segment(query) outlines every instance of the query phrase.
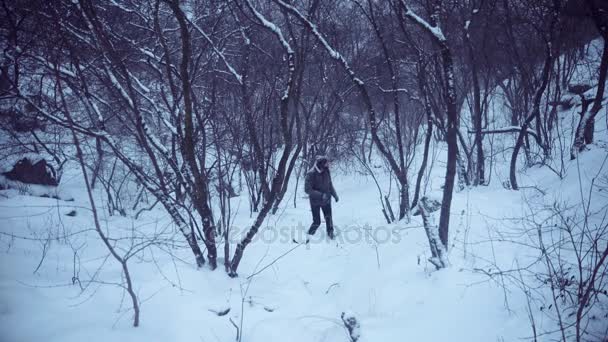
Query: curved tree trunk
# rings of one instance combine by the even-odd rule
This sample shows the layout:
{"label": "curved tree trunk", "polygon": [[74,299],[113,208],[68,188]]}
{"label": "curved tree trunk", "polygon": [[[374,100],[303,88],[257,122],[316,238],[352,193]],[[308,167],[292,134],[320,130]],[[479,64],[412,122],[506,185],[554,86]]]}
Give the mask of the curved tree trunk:
{"label": "curved tree trunk", "polygon": [[[289,107],[294,90],[295,58],[295,54],[279,29],[260,14],[255,9],[249,0],[245,0],[247,6],[261,24],[275,35],[281,44],[287,56],[286,60],[287,68],[287,79],[285,89],[280,102],[280,125],[284,146],[283,151],[277,168],[270,187],[266,179],[262,179],[262,186],[268,189],[261,209],[254,222],[245,236],[237,245],[235,252],[230,264],[229,277],[238,277],[237,270],[244,253],[246,247],[250,244],[272,207],[279,193],[282,189],[286,181],[286,170],[288,161],[291,154],[293,143],[290,128],[288,121]],[[255,142],[259,141],[256,133],[252,128],[254,127],[248,127],[250,136]],[[250,111],[246,110],[247,120],[253,122],[253,117]],[[246,87],[247,83],[243,82],[244,86],[242,91],[246,92]]]}
{"label": "curved tree trunk", "polygon": [[519,152],[527,135],[528,129],[532,121],[538,116],[540,116],[540,103],[544,92],[547,87],[549,80],[549,76],[553,63],[553,54],[549,45],[548,47],[547,56],[546,56],[541,77],[541,84],[534,95],[533,106],[530,112],[524,121],[519,132],[513,151],[510,164],[510,182],[512,190],[518,190],[519,188],[517,183],[516,172],[517,170],[516,165]]}
{"label": "curved tree trunk", "polygon": [[444,71],[447,82],[448,89],[447,102],[447,122],[446,141],[448,146],[446,174],[439,223],[439,237],[445,248],[448,249],[448,239],[450,212],[456,171],[458,154],[457,135],[459,116],[457,110],[453,63],[451,51],[445,43],[441,48],[441,53]]}
{"label": "curved tree trunk", "polygon": [[427,32],[433,39],[439,47],[442,63],[442,71],[445,82],[446,90],[445,100],[447,108],[446,129],[446,140],[448,148],[447,155],[447,163],[445,181],[443,192],[439,224],[439,237],[447,252],[448,246],[448,236],[451,205],[457,165],[458,151],[458,136],[459,116],[455,84],[453,58],[447,39],[441,29],[435,21],[438,17],[440,6],[435,7],[434,12],[431,16],[432,23],[430,24],[416,14],[409,8],[404,0],[399,1],[404,11],[405,16],[409,18],[417,25]]}
{"label": "curved tree trunk", "polygon": [[288,189],[289,180],[293,171],[295,167],[295,163],[302,149],[301,143],[296,149],[290,161],[286,171],[285,178],[284,182],[281,189],[274,202],[272,210],[273,215],[277,213],[279,206],[285,195]]}
{"label": "curved tree trunk", "polygon": [[475,135],[476,163],[475,178],[474,185],[483,185],[485,182],[485,160],[483,148],[483,139],[482,130],[483,126],[482,121],[481,98],[481,94],[477,70],[477,66],[473,65],[473,72],[474,106],[474,118],[473,122],[475,131]]}
{"label": "curved tree trunk", "polygon": [[583,111],[577,130],[575,139],[571,151],[571,159],[575,159],[577,153],[583,150],[586,144],[592,143],[594,139],[595,117],[602,107],[602,103],[608,70],[608,41],[605,40],[600,67],[598,88],[596,94],[591,110],[587,111]]}
{"label": "curved tree trunk", "polygon": [[[420,195],[421,184],[428,162],[428,158],[433,131],[433,123],[432,110],[429,102],[427,90],[425,85],[426,83],[425,66],[421,65],[418,74],[418,85],[423,97],[424,105],[426,114],[427,124],[424,147],[423,158],[417,177],[416,182],[414,195],[411,206],[412,209],[417,206]],[[423,63],[423,61],[419,59],[419,64]]]}
{"label": "curved tree trunk", "polygon": [[212,270],[217,267],[217,248],[215,242],[215,231],[212,213],[208,201],[208,182],[203,171],[204,165],[199,167],[198,159],[195,152],[194,129],[194,121],[191,80],[190,75],[189,66],[192,56],[190,34],[186,17],[177,0],[168,3],[174,14],[180,28],[182,56],[180,63],[180,71],[179,75],[182,85],[184,108],[184,138],[182,144],[182,153],[194,182],[195,189],[193,189],[193,204],[202,219],[203,226],[204,242],[207,248],[209,265]]}

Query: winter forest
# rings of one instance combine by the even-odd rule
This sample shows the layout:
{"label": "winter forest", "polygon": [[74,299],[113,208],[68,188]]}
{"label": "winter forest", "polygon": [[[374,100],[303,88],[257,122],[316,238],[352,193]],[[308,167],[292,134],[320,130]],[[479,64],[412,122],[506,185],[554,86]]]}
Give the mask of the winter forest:
{"label": "winter forest", "polygon": [[608,341],[608,94],[608,1],[599,0],[0,0],[0,341],[238,341],[505,341]]}

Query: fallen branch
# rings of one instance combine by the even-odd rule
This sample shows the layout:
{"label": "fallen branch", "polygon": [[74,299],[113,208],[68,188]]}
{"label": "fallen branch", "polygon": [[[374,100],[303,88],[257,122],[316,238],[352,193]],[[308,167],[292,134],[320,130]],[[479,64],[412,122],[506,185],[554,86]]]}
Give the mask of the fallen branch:
{"label": "fallen branch", "polygon": [[230,323],[232,323],[232,324],[236,330],[236,341],[239,341],[240,339],[240,330],[236,323],[231,319],[233,318],[229,318]]}
{"label": "fallen branch", "polygon": [[144,211],[151,211],[159,202],[158,198],[150,207],[146,208],[142,208],[135,214],[134,218],[137,219],[138,219],[140,214]]}
{"label": "fallen branch", "polygon": [[[491,134],[512,133],[517,133],[521,132],[521,127],[517,126],[509,126],[507,127],[500,128],[496,129],[488,130],[483,130],[482,129],[481,134]],[[526,133],[530,135],[540,144],[540,139],[536,133],[537,132],[535,132],[531,130],[527,130]],[[474,131],[470,130],[469,129],[468,133],[472,134],[476,133]]]}
{"label": "fallen branch", "polygon": [[331,284],[325,292],[325,294],[328,294],[333,287],[336,286],[340,286],[340,284],[338,283],[335,283]]}
{"label": "fallen branch", "polygon": [[271,262],[258,271],[256,272],[255,272],[247,277],[248,280],[259,274],[285,256],[290,253],[294,250],[302,245],[303,244],[296,244],[295,247],[292,248],[287,251],[276,258]]}

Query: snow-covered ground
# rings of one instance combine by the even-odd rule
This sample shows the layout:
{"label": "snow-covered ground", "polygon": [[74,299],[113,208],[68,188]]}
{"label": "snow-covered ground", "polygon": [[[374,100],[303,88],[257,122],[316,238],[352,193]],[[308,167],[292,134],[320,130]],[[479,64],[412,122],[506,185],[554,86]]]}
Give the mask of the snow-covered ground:
{"label": "snow-covered ground", "polygon": [[[508,180],[508,160],[514,139],[512,134],[485,138],[494,142],[493,162],[486,167],[491,174],[491,185],[468,188],[454,194],[450,226],[449,267],[438,272],[427,260],[430,254],[420,217],[387,226],[380,210],[376,186],[371,178],[337,167],[332,176],[341,201],[333,204],[334,221],[340,232],[335,242],[327,240],[323,224],[309,245],[293,244],[292,239],[302,238],[312,219],[302,189],[289,191],[278,213],[267,218],[260,233],[246,251],[237,278],[229,278],[222,269],[222,259],[217,270],[197,269],[182,237],[160,206],[138,218],[110,216],[103,207],[103,192],[96,190],[102,226],[123,255],[128,247],[147,245],[128,261],[132,278],[141,306],[141,325],[133,329],[130,299],[118,285],[122,283],[120,266],[109,254],[94,229],[92,214],[79,167],[67,164],[59,190],[65,200],[27,196],[28,189],[0,191],[0,341],[90,342],[105,341],[234,341],[238,327],[243,341],[350,341],[350,337],[340,318],[343,311],[353,315],[360,322],[360,342],[385,341],[516,341],[533,337],[531,316],[541,341],[560,339],[548,286],[534,288],[546,271],[538,245],[537,222],[546,226],[551,207],[573,206],[562,214],[580,217],[585,208],[592,214],[588,225],[599,224],[608,208],[608,182],[608,165],[608,145],[605,109],[597,117],[596,141],[574,161],[568,161],[572,125],[576,123],[578,106],[559,114],[563,134],[561,144],[565,160],[551,160],[552,169],[543,165],[524,168],[522,156],[518,176],[521,191],[507,190],[502,183]],[[434,156],[426,194],[440,198],[445,168],[444,145],[433,145]],[[231,200],[236,209],[232,249],[253,220],[249,215],[246,194]],[[389,188],[389,178],[379,168],[377,175],[385,191]],[[596,327],[608,329],[608,318],[598,317]],[[415,179],[416,162],[410,171],[410,179]],[[545,232],[545,238],[550,239],[552,232]]]}
{"label": "snow-covered ground", "polygon": [[[496,269],[509,270],[538,257],[538,251],[524,245],[535,239],[516,218],[524,218],[534,208],[560,201],[575,204],[588,194],[592,178],[607,174],[605,122],[596,134],[600,140],[574,162],[567,161],[565,177],[561,179],[547,167],[532,167],[519,174],[522,191],[506,190],[497,179],[489,186],[466,189],[455,194],[452,208],[449,256],[451,267],[437,272],[427,260],[429,256],[428,242],[418,216],[409,223],[386,224],[380,212],[376,187],[368,177],[334,172],[334,182],[342,200],[334,205],[334,221],[341,232],[336,241],[327,241],[323,225],[310,245],[293,244],[292,237],[302,235],[312,220],[302,190],[297,192],[297,208],[293,208],[293,198],[285,198],[283,210],[267,219],[264,230],[245,253],[238,278],[232,280],[221,270],[197,269],[180,236],[160,209],[145,214],[138,220],[102,214],[102,224],[111,238],[155,237],[158,246],[145,249],[130,260],[130,269],[141,304],[141,327],[133,328],[129,299],[115,283],[121,283],[120,267],[108,254],[93,228],[91,211],[81,177],[75,167],[64,173],[62,191],[74,197],[74,202],[20,195],[17,190],[3,190],[0,195],[0,341],[226,341],[235,339],[236,330],[232,322],[241,327],[242,341],[349,341],[348,334],[340,318],[342,312],[352,313],[360,322],[361,341],[513,341],[533,335],[525,292],[508,279],[494,274]],[[541,304],[533,302],[532,309],[538,331],[554,331],[556,323],[545,316]],[[246,198],[233,198],[233,205],[241,208],[235,218],[235,226],[242,230],[252,221],[247,210]],[[431,176],[431,193],[438,194],[444,169],[439,161]],[[593,210],[605,209],[608,199],[593,191]],[[493,165],[499,173],[493,176],[507,180],[507,164]],[[231,310],[223,317],[216,314],[227,309]],[[74,209],[76,216],[67,216]]]}

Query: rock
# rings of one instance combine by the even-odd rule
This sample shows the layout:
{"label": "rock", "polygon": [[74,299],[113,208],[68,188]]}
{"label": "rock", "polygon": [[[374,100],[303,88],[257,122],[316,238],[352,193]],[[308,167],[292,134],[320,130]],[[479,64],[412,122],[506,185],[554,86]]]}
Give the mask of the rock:
{"label": "rock", "polygon": [[230,307],[225,307],[227,308],[215,309],[207,309],[211,312],[217,315],[218,316],[224,316],[229,313],[231,309]]}
{"label": "rock", "polygon": [[45,131],[45,122],[37,114],[37,109],[29,104],[24,104],[18,100],[10,101],[10,100],[4,104],[6,105],[0,106],[0,123],[13,131],[21,133],[28,133],[34,131]]}
{"label": "rock", "polygon": [[560,107],[561,110],[567,110],[573,107],[574,103],[573,104],[572,98],[563,98],[563,99],[556,101],[551,101],[547,103],[551,106],[555,106]]}
{"label": "rock", "polygon": [[417,216],[421,214],[420,207],[420,205],[424,205],[426,212],[429,213],[435,212],[441,208],[441,204],[440,200],[429,198],[425,196],[420,199],[420,200],[418,205],[413,212],[413,216]]}
{"label": "rock", "polygon": [[29,158],[25,157],[17,162],[10,171],[2,173],[4,176],[10,180],[22,182],[22,183],[56,186],[59,184],[55,169],[44,159],[42,159],[32,162]]}
{"label": "rock", "polygon": [[587,84],[569,84],[568,86],[568,90],[569,92],[574,94],[581,95],[585,93],[588,90],[592,88],[592,86]]}

